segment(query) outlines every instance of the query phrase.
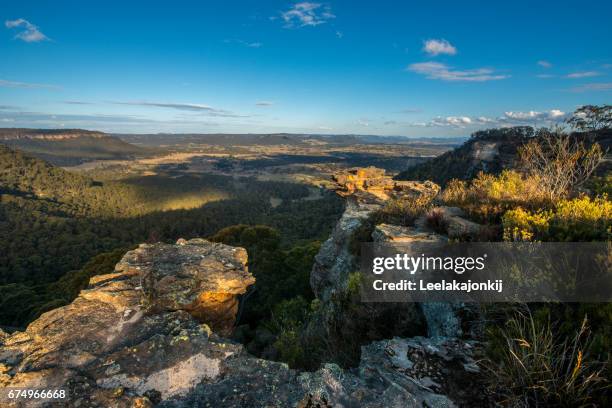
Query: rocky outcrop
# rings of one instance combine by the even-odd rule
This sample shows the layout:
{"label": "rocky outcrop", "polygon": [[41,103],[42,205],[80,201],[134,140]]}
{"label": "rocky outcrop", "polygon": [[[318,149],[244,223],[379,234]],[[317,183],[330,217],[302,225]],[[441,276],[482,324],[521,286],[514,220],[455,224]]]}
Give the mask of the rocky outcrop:
{"label": "rocky outcrop", "polygon": [[[230,335],[238,308],[237,295],[244,294],[249,286],[255,283],[255,278],[246,270],[247,256],[246,250],[219,244],[213,244],[201,239],[184,240],[180,238],[176,245],[156,244],[151,245],[145,244],[134,250],[127,253],[116,266],[117,274],[123,276],[138,276],[142,300],[147,308],[158,310],[185,310],[202,322],[207,323],[217,334]],[[105,276],[92,278],[92,285],[106,279]]]}
{"label": "rocky outcrop", "polygon": [[[409,198],[426,200],[434,198],[440,188],[432,182],[396,181],[385,175],[384,170],[369,167],[365,169],[352,169],[334,176],[337,192],[346,198],[346,209],[330,237],[322,246],[316,258],[311,275],[311,285],[320,302],[320,306],[305,332],[306,341],[311,342],[318,338],[325,338],[328,345],[346,351],[352,342],[366,342],[392,336],[412,336],[423,334],[436,338],[460,338],[475,331],[471,324],[478,312],[473,306],[460,303],[432,302],[419,304],[407,303],[361,303],[359,297],[348,293],[349,275],[359,269],[356,260],[358,245],[355,234],[363,228],[365,222],[372,213],[384,207],[386,202],[393,199]],[[438,207],[447,230],[446,234],[433,231],[428,225],[426,214],[417,218],[413,226],[402,226],[383,223],[374,226],[370,237],[359,237],[364,241],[403,243],[410,242],[434,242],[442,244],[453,238],[463,238],[477,235],[480,229],[479,225],[464,218],[463,210],[452,207]],[[348,322],[362,321],[363,327]],[[385,330],[380,327],[380,322],[384,322]]]}
{"label": "rocky outcrop", "polygon": [[443,243],[448,241],[448,238],[439,234],[416,227],[408,227],[386,224],[378,224],[375,228],[372,234],[372,240],[375,242],[391,242],[395,243],[418,242],[434,242]]}
{"label": "rocky outcrop", "polygon": [[89,287],[72,303],[44,314],[24,331],[10,335],[0,330],[0,387],[14,387],[34,389],[65,389],[69,397],[60,401],[31,400],[25,401],[1,399],[0,406],[6,407],[64,406],[68,407],[145,408],[156,406],[167,408],[208,407],[407,407],[451,407],[479,400],[470,384],[480,377],[475,363],[478,347],[476,343],[454,340],[417,337],[409,339],[395,338],[372,343],[362,348],[360,363],[353,369],[343,369],[335,364],[327,364],[313,372],[298,372],[281,363],[258,359],[248,354],[241,345],[219,336],[209,327],[216,324],[223,332],[230,324],[235,311],[235,303],[226,301],[242,293],[255,281],[246,268],[246,253],[243,249],[197,239],[174,244],[144,244],[124,256],[113,273],[92,278]]}
{"label": "rocky outcrop", "polygon": [[[438,193],[439,187],[432,182],[394,181],[381,169],[370,167],[363,169],[352,169],[334,176],[337,193],[346,198],[346,208],[328,240],[323,243],[314,263],[310,278],[311,286],[319,301],[319,306],[303,335],[305,344],[324,342],[324,360],[338,361],[345,365],[353,365],[359,363],[360,345],[395,336],[414,336],[427,334],[423,312],[418,305],[411,303],[361,303],[358,293],[352,293],[349,287],[349,276],[360,269],[357,263],[359,240],[370,241],[370,236],[358,237],[364,231],[368,234],[372,233],[366,222],[373,213],[383,208],[389,200],[408,199],[431,199]],[[385,224],[376,227],[373,236],[379,240],[444,239],[439,236],[425,232],[416,234],[411,228]]]}
{"label": "rocky outcrop", "polygon": [[382,208],[388,200],[393,199],[427,197],[433,198],[439,191],[439,186],[432,182],[396,181],[386,174],[384,169],[370,167],[351,169],[333,176],[336,192],[347,199],[344,213],[336,225],[330,237],[325,241],[316,257],[311,276],[311,287],[318,298],[323,301],[329,300],[332,294],[345,291],[348,274],[356,270],[355,259],[355,249],[350,247],[353,242],[355,233],[372,213]]}
{"label": "rocky outcrop", "polygon": [[416,197],[425,195],[433,197],[438,193],[439,187],[434,183],[427,181],[423,182],[407,181],[396,181],[390,176],[385,174],[385,170],[374,167],[369,167],[365,168],[354,168],[336,174],[332,176],[335,183],[335,189],[338,194],[345,197],[353,197],[357,202],[379,204],[391,198]]}
{"label": "rocky outcrop", "polygon": [[46,313],[29,325],[25,331],[0,337],[0,387],[49,388],[58,387],[67,388],[73,406],[130,406],[137,398],[150,393],[154,399],[164,400],[184,395],[201,381],[214,381],[226,371],[224,361],[233,355],[242,353],[242,348],[221,339],[209,329],[214,326],[223,334],[231,329],[236,314],[237,296],[245,291],[255,280],[246,268],[247,255],[245,250],[199,239],[179,240],[176,245],[162,244],[145,244],[126,254],[116,267],[115,273],[93,277],[88,288],[71,304]]}

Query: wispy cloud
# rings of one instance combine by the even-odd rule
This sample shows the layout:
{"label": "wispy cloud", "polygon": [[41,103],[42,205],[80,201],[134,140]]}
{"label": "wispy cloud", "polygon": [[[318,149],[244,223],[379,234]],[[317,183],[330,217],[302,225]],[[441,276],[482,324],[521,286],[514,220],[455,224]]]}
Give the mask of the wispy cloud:
{"label": "wispy cloud", "polygon": [[546,79],[554,78],[555,76],[556,75],[548,74],[540,74],[536,75],[537,78]]}
{"label": "wispy cloud", "polygon": [[337,38],[342,39],[344,37],[344,33],[340,31],[336,31],[336,34]]}
{"label": "wispy cloud", "polygon": [[255,103],[256,106],[263,107],[269,107],[275,104],[273,103],[275,102],[268,101],[259,101]]}
{"label": "wispy cloud", "polygon": [[551,68],[552,66],[552,65],[549,61],[543,60],[539,60],[538,62],[537,60],[537,65],[544,68]]}
{"label": "wispy cloud", "polygon": [[63,114],[29,111],[2,111],[0,108],[0,122],[10,122],[13,126],[30,127],[62,127],[85,128],[100,130],[115,131],[122,131],[128,128],[141,132],[146,131],[159,131],[163,129],[170,131],[177,128],[198,129],[202,129],[202,127],[217,126],[220,124],[206,120],[193,120],[177,119],[163,121],[135,115],[107,114]]}
{"label": "wispy cloud", "polygon": [[20,18],[15,20],[9,20],[5,21],[5,26],[9,29],[21,29],[21,31],[15,35],[15,38],[19,39],[26,42],[37,42],[44,41],[49,39],[46,35],[41,32],[37,26],[24,19]]}
{"label": "wispy cloud", "polygon": [[439,80],[450,81],[481,82],[505,79],[510,76],[506,75],[496,74],[494,70],[487,68],[482,68],[466,70],[455,70],[445,64],[436,62],[425,62],[421,63],[415,63],[408,66],[407,70],[426,76],[426,78]]}
{"label": "wispy cloud", "polygon": [[132,102],[111,102],[111,103],[119,105],[147,106],[151,107],[155,107],[168,108],[186,111],[204,111],[211,112],[220,111],[210,106],[201,104],[181,103],[167,103],[155,102],[137,101]]}
{"label": "wispy cloud", "polygon": [[577,92],[602,91],[612,91],[612,83],[589,83],[591,84],[587,84],[580,86],[569,89],[573,92]]}
{"label": "wispy cloud", "polygon": [[204,113],[208,116],[234,118],[243,117],[247,117],[249,116],[236,114],[230,111],[214,108],[208,105],[201,104],[183,103],[150,102],[148,101],[128,101],[130,102],[113,101],[112,104],[137,106],[152,107],[165,108],[179,110],[183,111],[198,112]]}
{"label": "wispy cloud", "polygon": [[80,101],[68,100],[70,101],[66,101],[62,102],[65,104],[74,105],[92,105],[96,104],[92,102]]}
{"label": "wispy cloud", "polygon": [[600,74],[599,72],[595,71],[582,71],[580,72],[574,72],[567,75],[566,74],[566,78],[575,79],[591,77],[599,76]]}
{"label": "wispy cloud", "polygon": [[332,12],[330,7],[319,3],[309,2],[299,2],[290,7],[287,11],[281,13],[281,16],[285,23],[285,27],[289,28],[309,26],[315,26],[326,23],[327,21],[336,17]]}
{"label": "wispy cloud", "polygon": [[457,49],[446,40],[444,39],[431,39],[424,41],[423,51],[432,56],[436,56],[442,54],[450,55],[454,55],[457,53]]}
{"label": "wispy cloud", "polygon": [[259,48],[263,46],[264,45],[260,42],[251,42],[239,39],[227,39],[223,41],[226,43],[234,43],[242,45],[251,48]]}
{"label": "wispy cloud", "polygon": [[413,108],[407,108],[399,111],[399,113],[407,114],[411,114],[423,112],[422,111],[421,109]]}
{"label": "wispy cloud", "polygon": [[0,87],[15,88],[38,89],[60,89],[60,87],[55,85],[35,83],[31,83],[14,81],[0,79]]}

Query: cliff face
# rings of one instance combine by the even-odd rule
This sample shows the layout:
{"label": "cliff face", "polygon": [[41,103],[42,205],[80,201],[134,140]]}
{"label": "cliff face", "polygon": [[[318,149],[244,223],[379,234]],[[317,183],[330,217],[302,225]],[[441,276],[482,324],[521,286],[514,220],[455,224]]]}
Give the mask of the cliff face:
{"label": "cliff face", "polygon": [[[232,326],[235,313],[236,297],[255,281],[246,268],[247,255],[244,249],[196,239],[174,244],[144,244],[124,256],[113,273],[92,278],[89,287],[71,304],[46,313],[30,325],[25,331],[9,335],[0,331],[0,387],[67,389],[68,399],[61,402],[60,406],[77,407],[187,407],[200,406],[223,407],[328,407],[336,406],[383,407],[428,406],[450,407],[463,398],[460,390],[477,376],[473,354],[473,344],[457,340],[420,338],[383,340],[364,347],[358,368],[344,370],[334,364],[326,364],[315,372],[298,372],[281,363],[251,357],[242,346],[219,336],[210,326],[223,333]],[[49,402],[30,400],[26,403],[3,399],[0,403],[3,407],[45,406]]]}
{"label": "cliff face", "polygon": [[[434,198],[440,187],[431,182],[396,181],[385,175],[384,170],[373,168],[351,170],[334,176],[337,193],[346,198],[346,209],[330,237],[322,246],[316,258],[311,275],[311,285],[320,302],[316,316],[310,321],[305,336],[308,343],[316,342],[316,338],[325,338],[331,349],[329,353],[334,359],[338,353],[345,352],[352,346],[394,336],[408,336],[427,335],[431,337],[460,338],[477,329],[467,323],[475,318],[477,311],[467,305],[436,302],[418,304],[408,303],[361,303],[358,296],[347,295],[351,273],[359,270],[357,263],[354,235],[363,225],[372,213],[382,208],[388,200],[406,197],[418,198],[423,197]],[[363,237],[365,241],[386,242],[444,242],[448,239],[478,233],[479,225],[464,219],[462,210],[456,208],[440,207],[436,210],[441,213],[448,228],[448,235],[442,235],[427,228],[425,216],[419,217],[411,227],[386,224],[376,225],[370,237]],[[344,363],[351,364],[350,359]]]}
{"label": "cliff face", "polygon": [[[414,180],[429,179],[443,185],[452,179],[460,179],[469,180],[476,176],[481,171],[493,174],[498,174],[504,170],[516,168],[518,160],[518,149],[530,140],[537,139],[537,130],[530,127],[514,127],[480,131],[473,134],[471,138],[462,145],[437,157],[414,166],[398,174],[395,179],[402,180]],[[604,151],[608,151],[607,161],[600,166],[596,174],[602,175],[612,167],[609,157],[612,145],[612,133],[609,128],[591,132],[577,132],[571,133],[571,137],[578,141],[583,142],[588,146],[593,143],[598,143]]]}
{"label": "cliff face", "polygon": [[386,175],[383,169],[371,167],[353,169],[334,176],[335,188],[337,193],[346,198],[346,209],[334,229],[329,239],[324,242],[316,258],[311,275],[311,286],[317,297],[324,302],[329,300],[333,294],[343,292],[346,288],[349,273],[356,271],[358,267],[355,263],[355,251],[350,248],[351,242],[356,231],[371,214],[384,206],[385,202],[392,198],[428,196],[435,196],[439,190],[439,186],[431,182],[397,181]]}
{"label": "cliff face", "polygon": [[105,133],[75,129],[57,130],[31,129],[0,129],[0,143],[14,149],[18,149],[54,164],[62,166],[79,164],[87,160],[108,159],[126,159],[138,154],[145,154],[150,153],[147,149],[127,143],[116,137]]}

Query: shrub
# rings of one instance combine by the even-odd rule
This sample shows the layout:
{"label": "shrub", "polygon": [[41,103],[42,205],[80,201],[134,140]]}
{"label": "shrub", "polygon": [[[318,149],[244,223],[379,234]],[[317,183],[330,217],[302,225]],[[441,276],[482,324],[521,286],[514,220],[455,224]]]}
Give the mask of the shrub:
{"label": "shrub", "polygon": [[589,146],[573,137],[558,130],[552,132],[543,130],[537,138],[520,147],[518,151],[522,167],[531,175],[538,177],[541,191],[552,200],[566,197],[573,191],[584,184],[603,160],[605,153],[599,144],[595,143]]}
{"label": "shrub", "polygon": [[434,208],[426,214],[426,222],[428,227],[432,229],[436,232],[442,234],[447,233],[448,227],[448,223],[444,216],[444,212],[440,209]]}
{"label": "shrub", "polygon": [[605,398],[605,391],[608,386],[605,376],[605,366],[590,360],[589,352],[590,344],[586,316],[573,335],[566,337],[557,336],[549,321],[534,318],[530,313],[517,312],[506,323],[503,328],[497,329],[496,338],[502,341],[502,347],[488,349],[489,357],[483,364],[491,374],[491,386],[497,395],[502,397],[504,405],[524,407],[537,406],[564,406],[568,407],[595,406]]}
{"label": "shrub", "polygon": [[347,293],[349,296],[357,294],[361,291],[360,290],[362,282],[362,276],[361,272],[357,271],[349,274],[348,278],[347,287]]}
{"label": "shrub", "polygon": [[504,228],[504,239],[508,241],[604,241],[612,239],[612,203],[605,195],[592,199],[585,195],[571,200],[559,200],[554,210],[541,210],[532,212],[519,208],[507,211],[504,215],[502,220]]}
{"label": "shrub", "polygon": [[386,202],[384,207],[373,215],[374,224],[386,223],[405,226],[412,226],[417,218],[424,214],[431,205],[433,198],[434,197],[424,194],[417,197],[404,197],[390,200]]}
{"label": "shrub", "polygon": [[603,195],[612,196],[612,172],[610,172],[600,177],[593,177],[589,182],[588,188],[590,188],[595,194],[599,195]]}
{"label": "shrub", "polygon": [[271,318],[265,325],[269,330],[277,336],[272,346],[276,351],[278,359],[286,363],[291,367],[300,367],[304,366],[306,358],[300,335],[302,326],[307,319],[310,313],[310,303],[300,296],[287,300],[285,300],[275,305],[273,309]]}
{"label": "shrub", "polygon": [[470,216],[480,222],[489,223],[498,223],[503,213],[510,209],[520,206],[527,208],[547,207],[551,204],[540,188],[540,179],[536,176],[525,177],[516,171],[505,170],[498,176],[481,173],[468,184],[462,181],[456,180],[451,181],[441,195],[442,200],[445,204],[464,208]]}

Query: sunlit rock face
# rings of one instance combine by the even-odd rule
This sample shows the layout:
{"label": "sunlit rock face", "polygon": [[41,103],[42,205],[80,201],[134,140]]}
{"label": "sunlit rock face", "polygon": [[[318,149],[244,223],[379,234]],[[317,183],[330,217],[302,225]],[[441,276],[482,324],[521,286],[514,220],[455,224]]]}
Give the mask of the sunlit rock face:
{"label": "sunlit rock face", "polygon": [[220,340],[210,329],[227,334],[233,326],[238,304],[237,297],[256,281],[246,268],[247,254],[244,249],[198,239],[188,240],[180,240],[175,244],[143,244],[126,254],[116,267],[115,273],[92,277],[89,286],[69,305],[47,312],[29,325],[25,332],[0,335],[0,387],[68,388],[73,405],[122,406],[130,406],[132,399],[153,389],[153,398],[163,400],[182,396],[202,381],[213,381],[225,372],[224,363],[228,357],[242,354],[241,346]]}
{"label": "sunlit rock face", "polygon": [[247,256],[246,250],[200,239],[185,240],[181,239],[174,245],[160,243],[140,245],[137,249],[128,252],[116,266],[117,272],[129,275],[138,274],[143,301],[149,309],[169,311],[185,310],[200,321],[209,325],[216,332],[225,335],[231,333],[238,307],[237,295],[245,293],[248,287],[255,283],[255,278],[246,270]]}
{"label": "sunlit rock face", "polygon": [[350,197],[358,201],[363,204],[380,204],[391,198],[414,197],[425,195],[433,197],[439,192],[439,186],[429,181],[420,182],[418,181],[396,181],[390,176],[386,174],[384,169],[373,167],[365,168],[354,168],[333,175],[332,178],[336,185],[335,188],[337,193],[344,197]]}

